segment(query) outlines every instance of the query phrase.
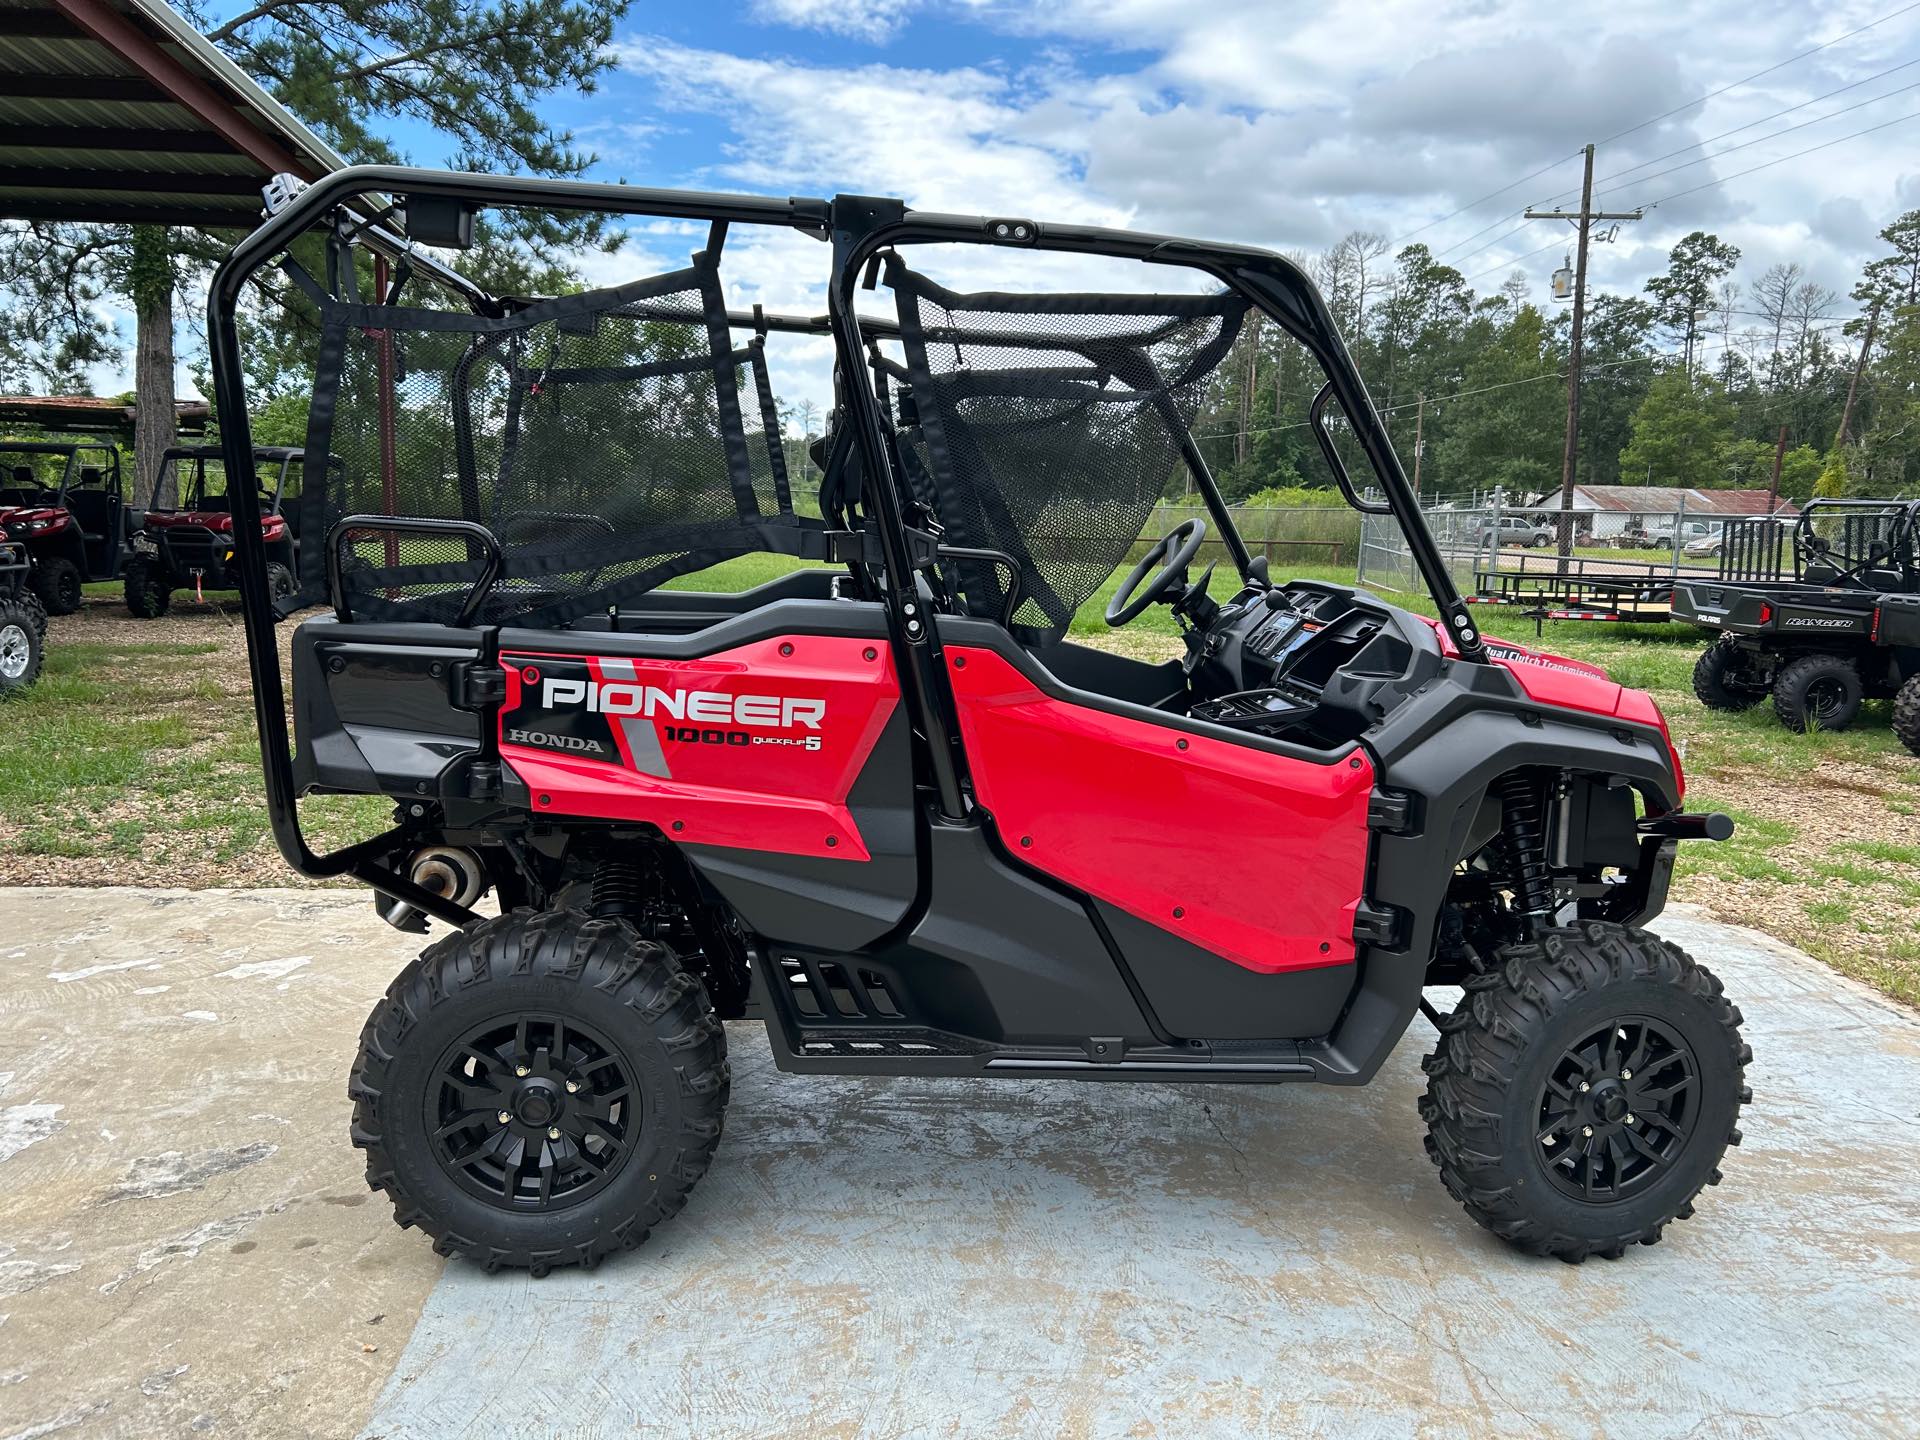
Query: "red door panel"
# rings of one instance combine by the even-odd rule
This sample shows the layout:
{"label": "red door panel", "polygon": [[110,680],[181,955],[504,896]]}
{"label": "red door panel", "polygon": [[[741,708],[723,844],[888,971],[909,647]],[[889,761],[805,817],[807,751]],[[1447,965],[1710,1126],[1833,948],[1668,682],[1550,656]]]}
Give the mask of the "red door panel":
{"label": "red door panel", "polygon": [[1362,894],[1368,845],[1367,810],[1374,772],[1364,751],[1323,766],[1049,698],[1000,655],[986,649],[949,647],[946,654],[976,796],[992,814],[1011,853],[1037,869],[1251,970],[1269,973],[1354,962],[1353,918]]}
{"label": "red door panel", "polygon": [[508,678],[501,718],[501,756],[532,792],[535,813],[573,814],[649,822],[681,842],[859,861],[871,858],[845,801],[900,701],[888,646],[874,639],[793,635],[689,660],[515,652],[500,657]]}

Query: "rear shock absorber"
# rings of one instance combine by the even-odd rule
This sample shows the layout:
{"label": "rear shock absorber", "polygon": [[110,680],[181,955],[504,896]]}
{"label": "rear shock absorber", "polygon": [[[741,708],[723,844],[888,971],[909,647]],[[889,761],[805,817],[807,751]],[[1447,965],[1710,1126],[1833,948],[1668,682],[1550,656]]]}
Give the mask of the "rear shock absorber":
{"label": "rear shock absorber", "polygon": [[1504,829],[1513,863],[1516,895],[1522,913],[1533,919],[1543,919],[1551,914],[1553,893],[1545,846],[1543,807],[1539,785],[1517,771],[1503,776],[1496,784],[1503,803]]}
{"label": "rear shock absorber", "polygon": [[617,854],[603,857],[596,866],[591,883],[590,912],[596,918],[638,918],[644,913],[647,896],[647,888],[641,864],[634,856]]}

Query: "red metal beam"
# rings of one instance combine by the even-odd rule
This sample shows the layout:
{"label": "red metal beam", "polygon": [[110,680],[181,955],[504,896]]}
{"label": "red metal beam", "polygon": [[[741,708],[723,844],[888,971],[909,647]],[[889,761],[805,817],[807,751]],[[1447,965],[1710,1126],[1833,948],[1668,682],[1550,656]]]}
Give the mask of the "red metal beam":
{"label": "red metal beam", "polygon": [[291,173],[312,181],[318,174],[253,125],[230,100],[203,81],[124,16],[100,0],[54,0],[58,9],[88,34],[121,56],[175,101],[187,109],[241,153],[249,156],[271,173]]}

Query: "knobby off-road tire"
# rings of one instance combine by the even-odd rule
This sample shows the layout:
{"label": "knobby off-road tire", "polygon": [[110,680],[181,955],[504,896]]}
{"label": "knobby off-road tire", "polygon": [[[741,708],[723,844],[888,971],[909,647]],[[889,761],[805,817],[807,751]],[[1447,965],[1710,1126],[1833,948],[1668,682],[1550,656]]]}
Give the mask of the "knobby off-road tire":
{"label": "knobby off-road tire", "polygon": [[295,595],[298,590],[298,584],[291,569],[283,563],[269,561],[266,567],[267,579],[270,599],[275,601]]}
{"label": "knobby off-road tire", "polygon": [[1746,711],[1767,697],[1767,687],[1744,683],[1741,672],[1744,668],[1741,653],[1730,637],[1721,636],[1715,639],[1700,655],[1693,670],[1692,683],[1695,696],[1710,709],[1732,712]]}
{"label": "knobby off-road tire", "polygon": [[19,597],[0,597],[0,700],[25,691],[38,679],[44,656],[45,615],[37,600],[24,594]]}
{"label": "knobby off-road tire", "polygon": [[83,580],[78,567],[70,560],[63,557],[53,557],[35,563],[30,582],[31,586],[51,615],[62,616],[74,613],[80,608],[83,598]]}
{"label": "knobby off-road tire", "polygon": [[1801,656],[1782,667],[1776,677],[1771,696],[1775,713],[1788,728],[1803,733],[1819,730],[1836,731],[1845,729],[1858,717],[1864,693],[1860,672],[1853,660],[1832,653]]}
{"label": "knobby off-road tire", "polygon": [[21,586],[13,597],[16,603],[25,608],[32,619],[38,634],[44,640],[49,624],[49,617],[43,601],[31,588]]}
{"label": "knobby off-road tire", "polygon": [[563,912],[520,912],[475,923],[427,948],[401,972],[367,1020],[350,1083],[353,1145],[365,1151],[369,1186],[389,1195],[398,1224],[423,1228],[440,1254],[463,1256],[488,1269],[525,1268],[538,1277],[557,1265],[592,1266],[607,1254],[639,1246],[655,1225],[679,1212],[717,1147],[731,1083],[724,1035],[697,977],[626,923]]}
{"label": "knobby off-road tire", "polygon": [[1892,726],[1895,736],[1913,753],[1920,756],[1920,674],[1906,680],[1896,694],[1893,705]]}
{"label": "knobby off-road tire", "polygon": [[[1740,1037],[1741,1012],[1725,999],[1719,981],[1680,949],[1643,930],[1589,921],[1499,950],[1495,965],[1473,979],[1424,1065],[1430,1081],[1419,1110],[1429,1129],[1426,1147],[1448,1190],[1480,1225],[1527,1252],[1577,1263],[1594,1254],[1616,1260],[1630,1244],[1654,1244],[1671,1221],[1692,1215],[1694,1200],[1705,1186],[1718,1183],[1725,1148],[1740,1143],[1739,1110],[1751,1097],[1743,1076],[1752,1054]],[[1665,1157],[1658,1166],[1621,1133],[1625,1128]],[[1568,1053],[1596,1039],[1590,1067]],[[1654,1092],[1679,1084],[1678,1093],[1656,1101]],[[1616,1078],[1640,1065],[1637,1080]],[[1572,1066],[1598,1078],[1576,1080]],[[1678,1137],[1657,1126],[1678,1126]]]}
{"label": "knobby off-road tire", "polygon": [[133,617],[145,619],[159,618],[167,613],[171,606],[172,586],[162,567],[144,555],[135,555],[127,563],[123,571],[123,591],[126,605]]}

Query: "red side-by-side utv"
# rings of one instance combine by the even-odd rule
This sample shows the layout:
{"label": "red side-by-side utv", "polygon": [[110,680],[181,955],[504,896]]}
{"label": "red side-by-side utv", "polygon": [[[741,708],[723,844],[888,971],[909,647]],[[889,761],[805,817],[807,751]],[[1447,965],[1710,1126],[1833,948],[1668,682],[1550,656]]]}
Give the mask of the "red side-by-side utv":
{"label": "red side-by-side utv", "polygon": [[[130,546],[122,577],[127,608],[137,618],[158,618],[169,610],[175,590],[224,590],[234,588],[233,517],[226,470],[219,445],[168,448],[152,494],[178,497],[174,508],[153,507],[129,513]],[[298,497],[305,456],[297,447],[253,447],[253,478],[259,485],[257,500],[270,594],[277,601],[295,594],[298,535],[283,507]]]}
{"label": "red side-by-side utv", "polygon": [[80,609],[84,583],[111,580],[118,574],[125,554],[126,522],[118,448],[107,442],[0,440],[0,534],[24,548],[32,564],[28,585],[51,615],[68,615]]}
{"label": "red side-by-side utv", "polygon": [[[1719,1174],[1747,1095],[1739,1013],[1704,966],[1653,933],[1678,844],[1725,837],[1725,817],[1686,812],[1680,762],[1653,701],[1584,664],[1488,641],[1456,590],[1325,303],[1299,267],[1271,251],[1009,217],[930,214],[876,197],[765,199],[383,168],[335,171],[289,201],[220,267],[208,310],[221,416],[247,414],[235,309],[269,264],[299,283],[318,334],[308,451],[341,459],[302,490],[299,595],[274,601],[256,485],[230,489],[273,831],[297,870],[361,879],[396,925],[449,925],[373,1005],[352,1070],[353,1139],[399,1220],[487,1268],[591,1265],[679,1211],[718,1149],[729,1092],[727,1020],[758,1019],[782,1070],[867,1075],[1217,1083],[1367,1083],[1422,1013],[1439,1028],[1421,1108],[1442,1180],[1474,1219],[1526,1251],[1577,1260],[1654,1242]],[[1398,519],[1438,609],[1433,621],[1346,585],[1275,579],[1242,540],[1193,434],[1196,417],[1251,326],[1277,327],[1325,377],[1308,419],[1348,503]],[[551,299],[490,295],[435,258],[488,206],[600,211],[708,225],[706,244],[680,269]],[[795,331],[832,342],[837,396],[816,507],[788,472],[769,376],[769,341]],[[743,232],[818,240],[826,313],[801,319],[727,309],[720,274],[726,243]],[[1207,507],[1134,563],[1105,610],[1115,628],[1164,605],[1184,638],[1180,658],[1151,664],[1071,639],[1072,618],[1126,561],[1165,489],[1190,486]],[[320,854],[300,826],[299,797],[343,792],[391,799],[391,829]],[[954,290],[933,274],[1121,272],[1138,288]],[[742,594],[662,588],[663,582],[751,553],[798,566]],[[291,726],[273,619],[316,601],[332,609],[291,634]],[[226,425],[229,474],[254,463],[244,422]],[[287,252],[311,234],[328,253],[323,282]],[[1209,538],[1233,579],[1193,572]],[[1383,500],[1362,499],[1346,460],[1362,461]],[[340,206],[367,196],[376,224],[345,223]]]}

